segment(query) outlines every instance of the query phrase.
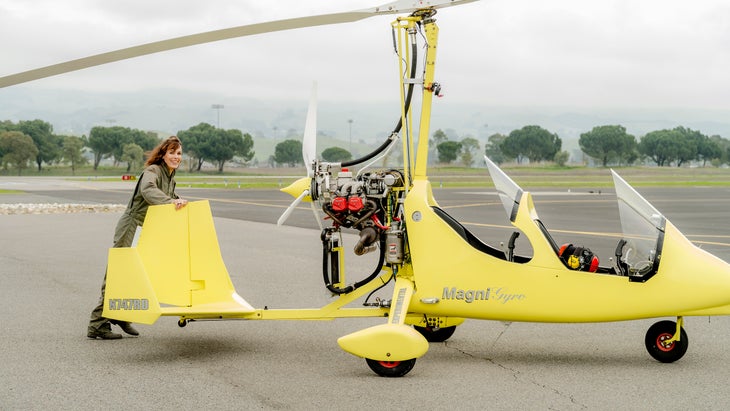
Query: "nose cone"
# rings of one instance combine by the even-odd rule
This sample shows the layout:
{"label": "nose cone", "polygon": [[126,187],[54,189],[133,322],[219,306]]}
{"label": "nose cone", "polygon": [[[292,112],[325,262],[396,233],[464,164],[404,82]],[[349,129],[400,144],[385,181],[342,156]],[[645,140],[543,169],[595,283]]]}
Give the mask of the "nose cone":
{"label": "nose cone", "polygon": [[[656,279],[666,283],[666,297],[690,309],[702,310],[730,305],[730,264],[715,256],[695,246],[680,233],[671,223],[667,222],[662,259]],[[647,283],[651,283],[655,278],[651,278]]]}
{"label": "nose cone", "polygon": [[[309,190],[311,185],[311,178],[307,177],[304,177],[297,180],[288,186],[279,190],[290,195],[295,198],[298,198],[305,190]],[[308,195],[303,198],[303,201],[307,202],[311,202],[311,196]]]}

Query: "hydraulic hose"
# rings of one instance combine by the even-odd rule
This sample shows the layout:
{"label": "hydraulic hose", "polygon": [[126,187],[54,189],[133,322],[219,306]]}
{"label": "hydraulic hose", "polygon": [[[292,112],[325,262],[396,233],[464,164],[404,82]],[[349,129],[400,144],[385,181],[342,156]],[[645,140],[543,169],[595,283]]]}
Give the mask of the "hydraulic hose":
{"label": "hydraulic hose", "polygon": [[[327,243],[325,232],[326,230],[322,233],[321,237],[323,244],[323,258],[322,262],[323,270],[323,279],[327,289],[334,294],[347,294],[375,279],[382,269],[383,264],[385,260],[385,236],[381,236],[379,243],[380,250],[378,263],[374,270],[369,276],[353,285],[348,286],[344,288],[338,288],[333,286],[331,279],[331,277],[335,276],[339,277],[339,266],[336,262],[335,258],[330,259],[332,256]],[[328,269],[328,265],[332,267],[333,275],[331,276]]]}
{"label": "hydraulic hose", "polygon": [[[402,116],[398,119],[398,122],[393,131],[387,139],[380,146],[370,153],[360,158],[341,163],[341,167],[348,167],[365,162],[375,157],[387,148],[401,129],[403,124],[403,119]],[[415,79],[417,67],[417,45],[414,40],[412,43],[412,53],[411,71],[409,76],[409,80]],[[409,82],[408,88],[405,101],[405,113],[408,113],[410,108],[414,87],[415,86],[413,82]]]}

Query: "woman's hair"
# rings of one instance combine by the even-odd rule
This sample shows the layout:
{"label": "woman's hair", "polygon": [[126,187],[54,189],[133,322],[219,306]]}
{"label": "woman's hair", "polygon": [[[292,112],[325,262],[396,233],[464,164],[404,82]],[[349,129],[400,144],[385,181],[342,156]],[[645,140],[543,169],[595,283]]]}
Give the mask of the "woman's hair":
{"label": "woman's hair", "polygon": [[182,146],[181,142],[177,136],[171,136],[152,149],[145,164],[145,168],[146,167],[153,164],[163,164],[164,160],[163,159],[164,155],[170,150],[176,150]]}

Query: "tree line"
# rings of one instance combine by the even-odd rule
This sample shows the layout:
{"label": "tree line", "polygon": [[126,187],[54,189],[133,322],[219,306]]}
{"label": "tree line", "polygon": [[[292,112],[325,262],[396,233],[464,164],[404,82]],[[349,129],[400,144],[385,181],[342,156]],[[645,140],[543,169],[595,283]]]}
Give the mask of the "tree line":
{"label": "tree line", "polygon": [[[138,171],[145,162],[145,154],[153,149],[162,139],[155,133],[120,126],[104,127],[93,127],[88,134],[81,137],[60,135],[55,134],[50,123],[38,119],[14,123],[10,121],[0,122],[0,166],[5,170],[12,169],[17,170],[19,176],[31,164],[35,163],[39,173],[44,165],[69,164],[74,175],[77,168],[91,162],[95,171],[103,159],[112,159],[114,166],[126,165],[126,172]],[[229,130],[219,129],[207,123],[202,123],[185,130],[178,131],[178,136],[183,142],[185,154],[191,158],[190,171],[200,171],[202,164],[206,161],[213,163],[221,173],[225,163],[238,156],[244,163],[250,161],[255,153],[253,149],[254,142],[250,134],[233,129]],[[85,153],[92,155],[90,160]]]}
{"label": "tree line", "polygon": [[[730,163],[730,141],[718,135],[708,136],[699,131],[680,126],[670,129],[651,131],[638,140],[621,125],[595,126],[592,130],[581,134],[578,142],[582,153],[603,167],[611,165],[631,165],[643,163],[652,163],[658,166],[680,166],[696,161],[704,166],[709,162],[716,166]],[[498,163],[513,161],[519,164],[528,161],[532,163],[548,161],[563,165],[569,160],[569,153],[561,150],[562,142],[558,135],[536,125],[529,125],[513,131],[506,135],[497,133],[488,137],[484,152],[491,159]],[[471,136],[458,141],[449,140],[443,131],[437,129],[431,141],[436,147],[439,162],[448,164],[460,158],[464,165],[469,166],[474,162],[474,152],[479,150],[478,142]]]}
{"label": "tree line", "polygon": [[[95,171],[103,159],[111,159],[116,167],[125,166],[128,173],[140,169],[145,160],[145,154],[161,141],[156,133],[118,126],[92,128],[88,134],[80,137],[55,134],[50,123],[38,119],[18,122],[0,121],[0,165],[4,170],[15,169],[19,174],[33,163],[40,173],[44,165],[69,164],[74,175],[76,169],[91,162]],[[653,131],[638,139],[619,125],[603,125],[581,134],[578,142],[582,153],[601,166],[618,165],[630,165],[647,162],[662,166],[681,166],[690,162],[710,163],[717,166],[730,163],[730,140],[716,135],[709,137],[698,131],[683,127]],[[467,136],[458,140],[450,139],[443,130],[435,131],[430,142],[432,152],[439,163],[450,164],[458,160],[465,166],[471,167],[484,153],[497,163],[512,161],[519,163],[553,162],[562,166],[569,160],[569,154],[562,150],[562,141],[558,135],[536,125],[528,125],[504,135],[499,133],[489,136],[483,151],[477,138]],[[247,164],[255,155],[252,135],[236,129],[223,130],[204,122],[177,133],[183,142],[185,155],[190,158],[189,171],[200,171],[205,161],[214,164],[219,172],[223,171],[225,164],[235,158]],[[302,163],[302,144],[300,140],[290,139],[277,144],[269,161],[272,166],[295,166]],[[340,162],[352,159],[352,153],[340,147],[330,147],[319,153],[325,161]]]}

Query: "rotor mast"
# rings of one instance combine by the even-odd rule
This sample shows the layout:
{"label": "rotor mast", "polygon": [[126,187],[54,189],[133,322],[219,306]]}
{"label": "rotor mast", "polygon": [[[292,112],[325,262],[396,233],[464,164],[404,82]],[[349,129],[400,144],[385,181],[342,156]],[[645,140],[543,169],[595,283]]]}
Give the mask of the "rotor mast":
{"label": "rotor mast", "polygon": [[[424,32],[426,51],[423,70],[423,77],[419,79],[401,76],[401,97],[402,103],[401,124],[405,125],[403,135],[403,150],[404,178],[410,183],[415,179],[426,177],[429,146],[428,142],[430,126],[431,109],[433,94],[438,94],[439,86],[434,81],[438,28],[433,17],[437,11],[430,8],[419,10],[406,17],[399,17],[392,24],[393,28],[399,30],[397,47],[401,56],[399,60],[400,73],[407,73],[412,71],[411,62],[408,45],[415,43],[417,40],[416,36],[420,26]],[[406,87],[421,83],[422,90],[422,100],[421,113],[419,125],[417,150],[416,152],[411,110],[407,110],[405,91]]]}
{"label": "rotor mast", "polygon": [[419,126],[418,147],[414,177],[417,179],[422,179],[426,177],[428,159],[431,110],[433,95],[438,94],[440,87],[434,80],[436,59],[436,49],[439,29],[432,17],[437,12],[430,9],[431,13],[426,17],[422,21],[426,38],[427,46],[424,71],[424,76],[423,93],[421,115]]}

